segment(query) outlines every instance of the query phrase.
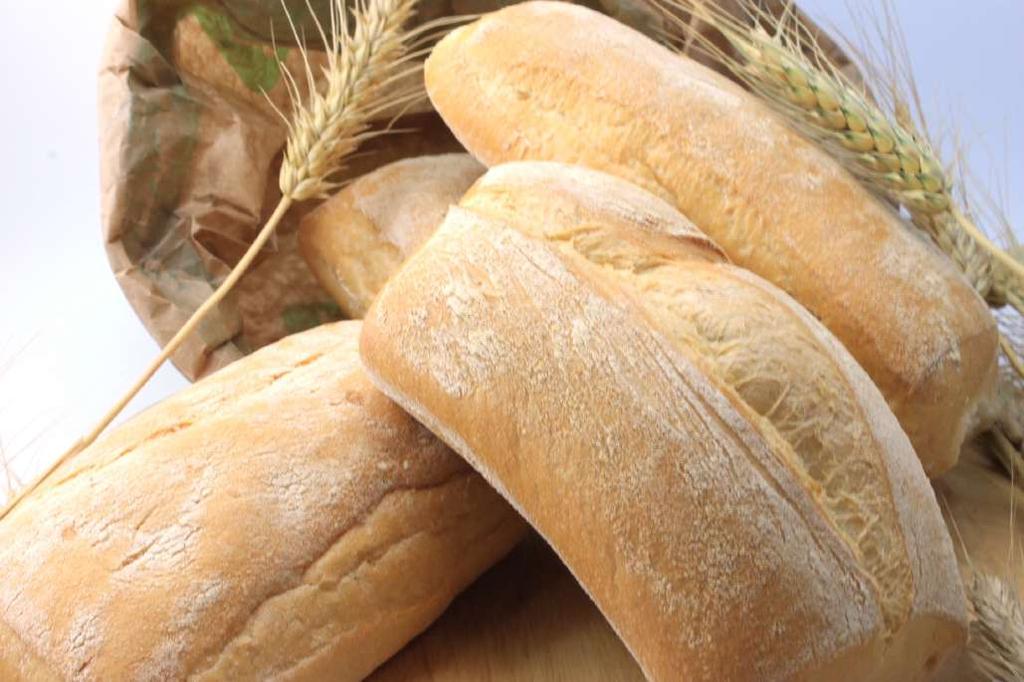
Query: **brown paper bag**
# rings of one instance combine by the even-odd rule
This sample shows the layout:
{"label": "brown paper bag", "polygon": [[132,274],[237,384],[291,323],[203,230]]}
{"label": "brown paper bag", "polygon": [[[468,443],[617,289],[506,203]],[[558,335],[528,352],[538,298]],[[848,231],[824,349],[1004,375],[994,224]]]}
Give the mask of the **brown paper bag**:
{"label": "brown paper bag", "polygon": [[[277,175],[286,129],[263,93],[279,108],[288,111],[289,103],[278,60],[301,74],[301,61],[280,0],[127,0],[113,22],[100,76],[102,217],[109,262],[124,292],[150,333],[164,345],[236,263],[278,200]],[[298,205],[289,212],[273,241],[229,298],[216,309],[172,360],[189,379],[196,379],[278,338],[339,317],[339,309],[317,284],[296,250],[295,228],[310,205]],[[351,178],[402,157],[461,149],[426,101],[397,123],[416,132],[377,137],[349,161],[345,174]],[[640,0],[590,0],[586,3],[654,36],[662,25],[659,16]],[[421,0],[418,20],[489,11],[510,3],[505,0]],[[318,37],[305,0],[286,0],[301,35]],[[326,20],[330,0],[311,0],[312,9]]]}

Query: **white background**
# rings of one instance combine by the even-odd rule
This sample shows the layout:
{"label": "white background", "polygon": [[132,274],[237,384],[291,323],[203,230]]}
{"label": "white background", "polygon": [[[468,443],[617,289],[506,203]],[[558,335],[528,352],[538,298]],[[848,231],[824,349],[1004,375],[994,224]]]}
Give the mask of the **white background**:
{"label": "white background", "polygon": [[[48,0],[44,2],[3,1],[6,38],[0,42],[4,104],[0,109],[0,128],[7,136],[8,154],[0,169],[3,217],[0,229],[0,350],[0,446],[23,478],[32,474],[83,432],[119,395],[158,350],[125,301],[106,263],[99,222],[96,100],[96,69],[116,0]],[[915,73],[932,126],[948,130],[953,120],[969,150],[974,173],[1006,190],[1005,209],[1013,224],[1024,225],[1024,94],[1024,0],[893,0],[907,37]],[[854,35],[843,0],[802,0],[801,5],[826,24],[835,24],[846,35]],[[129,414],[186,384],[176,371],[167,366],[129,409]],[[0,498],[5,478],[0,472]]]}

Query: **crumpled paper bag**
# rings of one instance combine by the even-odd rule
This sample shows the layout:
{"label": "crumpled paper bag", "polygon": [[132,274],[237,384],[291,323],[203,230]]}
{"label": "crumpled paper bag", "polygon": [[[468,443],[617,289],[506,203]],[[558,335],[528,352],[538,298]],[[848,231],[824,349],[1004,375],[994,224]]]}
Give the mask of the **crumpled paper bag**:
{"label": "crumpled paper bag", "polygon": [[[279,199],[277,176],[286,129],[266,97],[284,112],[290,109],[279,62],[302,74],[301,61],[280,0],[127,0],[114,19],[100,75],[101,178],[104,237],[111,267],[131,305],[155,339],[164,345],[231,270]],[[291,208],[271,243],[236,288],[174,356],[172,361],[189,379],[197,379],[280,337],[338,318],[341,312],[317,283],[296,250],[298,220],[314,206],[309,202]],[[347,164],[344,176],[355,177],[400,158],[462,149],[425,100],[396,124],[415,132],[381,136],[366,144]],[[589,0],[585,3],[655,37],[662,25],[660,17],[641,0]],[[421,0],[417,21],[489,11],[510,3],[504,0]],[[286,4],[302,35],[318,37],[305,0],[287,0]],[[312,10],[326,20],[330,0],[311,0]],[[716,0],[735,9],[735,0]]]}

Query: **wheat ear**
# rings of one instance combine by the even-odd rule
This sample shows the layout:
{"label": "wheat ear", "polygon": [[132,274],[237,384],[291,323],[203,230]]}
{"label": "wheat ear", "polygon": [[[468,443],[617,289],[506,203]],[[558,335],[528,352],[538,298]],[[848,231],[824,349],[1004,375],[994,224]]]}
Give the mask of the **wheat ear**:
{"label": "wheat ear", "polygon": [[[715,4],[697,0],[647,0],[669,19],[668,42],[696,43],[801,132],[831,154],[868,187],[906,209],[914,225],[927,233],[940,249],[951,258],[982,297],[994,307],[1009,303],[1024,314],[1024,266],[990,241],[954,199],[955,182],[943,166],[928,138],[917,130],[905,108],[897,104],[888,116],[862,88],[852,83],[829,59],[790,2],[778,16],[762,8],[753,0],[741,0],[748,21],[736,18]],[[694,27],[693,18],[701,19],[722,34],[739,57],[734,57]],[[1015,367],[1023,366],[1007,343],[1002,345]]]}
{"label": "wheat ear", "polygon": [[[955,516],[944,496],[940,494],[939,501],[945,509],[954,542],[959,543],[962,579],[972,612],[967,650],[973,670],[992,680],[1024,680],[1024,615],[1018,594],[1010,582],[992,574],[981,571],[974,565]],[[1015,508],[1011,505],[1009,522],[1011,542],[1007,549],[1011,563],[1014,557],[1014,538]]]}
{"label": "wheat ear", "polygon": [[292,29],[302,51],[309,90],[307,101],[301,102],[295,78],[281,63],[282,72],[292,98],[293,110],[291,118],[279,111],[289,130],[279,181],[282,198],[246,252],[211,296],[201,305],[132,386],[90,432],[52,463],[43,474],[13,497],[0,515],[0,520],[62,464],[95,441],[157,371],[242,278],[294,202],[325,196],[335,186],[330,177],[342,168],[343,161],[363,140],[377,133],[369,132],[369,121],[382,112],[411,103],[424,96],[421,83],[396,92],[390,87],[418,68],[413,59],[422,54],[421,44],[438,24],[427,24],[409,32],[404,28],[416,8],[417,0],[358,0],[350,11],[343,0],[332,0],[329,35],[317,18],[307,0],[307,7],[314,19],[328,56],[321,75],[324,86],[318,89],[302,38],[292,23]]}
{"label": "wheat ear", "polygon": [[1013,588],[1001,578],[983,573],[975,573],[968,586],[968,594],[973,612],[968,649],[973,665],[986,679],[999,680],[1024,680],[1024,611]]}

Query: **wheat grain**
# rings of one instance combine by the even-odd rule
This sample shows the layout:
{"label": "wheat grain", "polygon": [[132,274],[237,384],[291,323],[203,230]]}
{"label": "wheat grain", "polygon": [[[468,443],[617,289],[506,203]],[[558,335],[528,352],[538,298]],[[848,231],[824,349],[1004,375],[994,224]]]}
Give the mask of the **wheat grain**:
{"label": "wheat grain", "polygon": [[[990,241],[954,199],[955,181],[944,168],[930,141],[914,125],[906,107],[894,97],[892,114],[887,115],[860,86],[855,85],[834,65],[790,2],[779,15],[762,8],[755,0],[740,0],[748,21],[736,18],[714,3],[697,0],[647,0],[670,20],[665,36],[670,43],[697,44],[802,133],[830,153],[870,189],[905,208],[915,226],[928,234],[938,247],[952,259],[976,291],[994,308],[1008,303],[1024,314],[1024,266]],[[696,17],[720,32],[739,56],[735,58],[694,26]],[[1015,368],[1024,366],[1008,344],[1001,344]]]}
{"label": "wheat grain", "polygon": [[[343,0],[334,0],[331,16],[331,37],[321,34],[328,47],[324,72],[325,87],[320,92],[313,86],[307,102],[296,107],[291,117],[283,116],[290,132],[279,177],[282,195],[297,201],[326,196],[334,186],[328,178],[340,168],[342,160],[355,150],[369,128],[368,121],[378,111],[413,100],[422,95],[422,87],[390,93],[384,98],[379,94],[407,71],[401,67],[408,64],[408,32],[403,30],[416,7],[416,0],[359,0],[352,11],[354,28],[351,32]],[[285,80],[295,100],[297,94],[294,79],[288,75]],[[315,79],[306,61],[306,76],[311,85]]]}
{"label": "wheat grain", "polygon": [[319,92],[303,38],[291,24],[302,53],[309,94],[306,102],[301,101],[295,78],[282,63],[280,67],[294,105],[291,117],[279,111],[289,130],[279,183],[283,197],[239,262],[206,301],[199,307],[131,387],[89,433],[54,461],[38,478],[18,492],[0,514],[0,520],[62,464],[95,441],[208,314],[225,298],[251,265],[293,203],[326,195],[333,186],[330,177],[342,168],[343,159],[374,133],[369,133],[369,121],[382,112],[423,97],[423,83],[393,90],[395,83],[421,67],[410,63],[423,52],[417,48],[421,41],[431,39],[430,32],[439,25],[437,21],[408,32],[404,27],[416,8],[417,0],[358,0],[354,8],[346,9],[346,0],[331,0],[330,37],[306,0],[326,50],[326,64],[321,75],[326,87]]}
{"label": "wheat grain", "polygon": [[979,572],[974,574],[968,586],[968,594],[973,613],[968,650],[974,667],[987,679],[1011,681],[1024,680],[1024,610],[1014,589],[1005,581],[995,576]]}
{"label": "wheat grain", "polygon": [[[648,0],[662,11],[682,35],[666,34],[669,41],[695,42],[800,131],[836,158],[866,186],[904,208],[916,227],[924,231],[956,264],[979,294],[995,308],[1007,304],[1024,313],[1024,270],[1017,261],[990,242],[953,198],[955,185],[926,136],[920,133],[895,97],[892,114],[887,115],[862,88],[852,83],[829,59],[790,2],[778,16],[749,0],[742,0],[749,22],[740,21],[714,4],[696,0]],[[973,609],[969,653],[974,667],[989,680],[1024,680],[1024,610],[1014,589],[998,577],[974,571],[966,587]],[[1021,455],[998,428],[990,434],[998,441],[995,450],[1013,480],[1022,468]],[[740,56],[737,60],[695,27],[694,18],[705,22],[721,33]],[[999,345],[1016,371],[1024,378],[1024,367],[1005,336]]]}
{"label": "wheat grain", "polygon": [[[940,247],[959,265],[976,289],[987,298],[996,296],[996,302],[1005,301],[1002,289],[993,293],[994,284],[999,288],[1016,286],[1020,300],[1019,271],[1007,262],[998,281],[993,281],[991,261],[995,255],[981,246],[969,217],[958,212],[952,196],[954,185],[926,136],[919,133],[904,113],[885,114],[862,89],[851,82],[830,61],[790,4],[779,17],[746,0],[744,7],[751,21],[743,22],[715,5],[695,0],[653,0],[685,34],[686,39],[696,41],[763,100],[781,112],[798,130],[822,146],[871,188],[906,208],[916,226],[928,232]],[[694,28],[692,21],[680,19],[679,12],[698,17],[718,30],[741,57],[736,59]]]}
{"label": "wheat grain", "polygon": [[[756,0],[741,0],[741,19],[727,12],[717,4],[698,0],[647,0],[669,19],[664,37],[670,44],[699,47],[784,117],[793,127],[836,158],[867,187],[905,209],[914,226],[928,234],[937,246],[952,259],[973,287],[993,308],[1009,305],[1024,314],[1024,268],[1018,260],[993,244],[958,205],[964,202],[965,183],[946,171],[927,136],[914,123],[896,76],[886,79],[872,61],[862,56],[860,67],[880,83],[882,92],[888,91],[888,115],[864,87],[853,83],[830,59],[792,4],[787,2],[779,13],[764,9]],[[1024,378],[1024,363],[1000,326],[1000,350],[1019,377]],[[1021,468],[1021,454],[1007,451],[1008,440],[996,438],[997,451],[1008,472]],[[722,35],[733,52],[726,52],[698,23],[703,21]],[[1008,417],[1022,406],[1009,403],[993,429],[997,437]],[[887,43],[893,51],[903,45],[891,17]],[[903,87],[917,100],[909,70],[903,69]]]}
{"label": "wheat grain", "polygon": [[[1011,481],[1006,556],[1005,579],[989,571],[995,566],[989,558],[984,568],[975,563],[961,530],[957,515],[943,491],[938,492],[938,500],[945,509],[945,517],[954,543],[959,545],[958,560],[965,590],[971,609],[971,623],[967,650],[971,672],[969,679],[1002,680],[1024,680],[1021,674],[1024,670],[1024,619],[1024,612],[1015,586],[1020,567],[1015,541],[1016,501],[1011,473]],[[992,527],[975,523],[975,531],[984,534]]]}

